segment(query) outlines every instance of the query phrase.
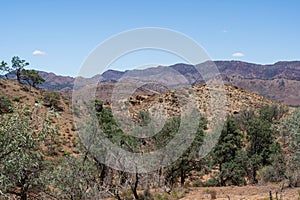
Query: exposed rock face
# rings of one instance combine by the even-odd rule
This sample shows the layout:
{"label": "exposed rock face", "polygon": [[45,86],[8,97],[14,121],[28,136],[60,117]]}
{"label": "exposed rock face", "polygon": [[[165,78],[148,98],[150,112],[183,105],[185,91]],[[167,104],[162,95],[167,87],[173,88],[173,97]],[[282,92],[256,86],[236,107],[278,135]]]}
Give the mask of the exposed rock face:
{"label": "exposed rock face", "polygon": [[[155,104],[159,104],[166,110],[169,116],[180,115],[180,105],[179,99],[183,100],[185,98],[196,98],[197,105],[201,113],[205,115],[214,105],[210,105],[211,99],[211,92],[209,88],[205,83],[201,85],[196,85],[191,88],[194,95],[186,96],[187,97],[177,95],[176,90],[169,91],[161,94],[151,95],[138,95],[130,98],[130,110],[135,117],[140,110],[147,110]],[[267,105],[278,104],[278,103],[252,92],[230,85],[225,85],[224,88],[225,93],[220,93],[220,95],[227,95],[221,99],[226,99],[225,106],[228,114],[238,114],[241,110],[250,109],[255,109],[260,108]],[[217,103],[218,99],[212,101]]]}

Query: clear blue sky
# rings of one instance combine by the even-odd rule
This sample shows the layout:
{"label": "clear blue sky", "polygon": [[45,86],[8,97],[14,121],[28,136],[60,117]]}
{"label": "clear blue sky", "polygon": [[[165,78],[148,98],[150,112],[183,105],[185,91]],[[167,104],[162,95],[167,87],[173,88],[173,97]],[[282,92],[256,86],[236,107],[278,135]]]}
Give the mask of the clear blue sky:
{"label": "clear blue sky", "polygon": [[[269,0],[229,1],[215,0],[175,1],[171,0],[131,1],[116,1],[112,0],[106,1],[26,0],[0,0],[1,15],[0,20],[1,27],[0,48],[0,60],[10,61],[12,56],[17,55],[30,62],[31,68],[54,72],[58,74],[76,76],[82,63],[91,51],[101,42],[111,36],[129,29],[145,27],[159,27],[172,29],[183,33],[194,39],[204,47],[213,60],[240,60],[264,64],[271,63],[281,60],[300,60],[300,1],[294,0]],[[129,68],[142,62],[143,56],[136,56],[136,59],[124,59],[124,63],[118,61],[119,69]],[[163,64],[173,64],[179,60],[171,56],[152,62]],[[47,55],[33,55],[34,51],[38,54],[43,52]],[[239,57],[234,57],[233,53],[240,53]]]}

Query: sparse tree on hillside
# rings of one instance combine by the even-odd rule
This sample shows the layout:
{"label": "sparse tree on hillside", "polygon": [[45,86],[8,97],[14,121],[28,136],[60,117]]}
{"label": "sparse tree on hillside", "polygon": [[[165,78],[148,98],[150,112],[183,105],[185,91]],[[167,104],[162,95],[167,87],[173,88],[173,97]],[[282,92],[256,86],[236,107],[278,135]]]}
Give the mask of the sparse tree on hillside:
{"label": "sparse tree on hillside", "polygon": [[26,60],[21,60],[18,56],[14,56],[11,61],[12,65],[11,67],[13,71],[14,70],[17,77],[17,80],[20,84],[21,82],[21,73],[24,68],[25,67],[29,65],[28,61],[27,63]]}
{"label": "sparse tree on hillside", "polygon": [[279,149],[278,150],[279,145],[275,142],[275,138],[276,132],[274,128],[273,123],[280,118],[281,112],[276,111],[275,107],[271,106],[262,107],[259,112],[261,114],[255,119],[253,119],[248,122],[247,137],[248,144],[247,151],[250,163],[250,170],[249,177],[255,184],[258,181],[256,176],[258,170],[262,167],[269,165],[273,162],[272,159]]}
{"label": "sparse tree on hillside", "polygon": [[16,108],[14,113],[0,116],[0,191],[1,191],[0,195],[5,194],[13,194],[19,196],[21,200],[26,200],[30,191],[34,191],[37,193],[43,189],[43,183],[40,179],[40,174],[45,168],[42,150],[40,144],[41,140],[45,141],[45,138],[51,134],[49,124],[44,124],[42,130],[38,132],[34,131],[31,126],[32,122],[30,118],[31,114],[27,108],[21,107],[23,108]]}
{"label": "sparse tree on hillside", "polygon": [[8,78],[8,72],[9,74],[12,70],[5,61],[2,61],[0,65],[0,71],[2,75],[3,73],[7,80]]}
{"label": "sparse tree on hillside", "polygon": [[39,75],[37,71],[33,70],[29,70],[23,69],[21,72],[21,79],[28,83],[30,86],[35,87],[36,87],[36,85],[40,84],[46,81]]}
{"label": "sparse tree on hillside", "polygon": [[69,157],[64,158],[55,166],[51,167],[52,173],[45,175],[49,183],[49,187],[54,187],[50,190],[49,195],[58,199],[92,199],[97,197],[95,196],[102,192],[100,187],[98,193],[97,180],[97,169],[95,164],[88,159],[86,159],[81,156],[77,158]]}
{"label": "sparse tree on hillside", "polygon": [[[207,122],[205,118],[201,118],[200,121],[196,122],[196,121],[192,122],[193,118],[189,123],[198,123],[198,128],[193,141],[191,144],[184,152],[180,157],[169,166],[165,168],[165,184],[172,187],[176,184],[178,179],[182,187],[185,183],[187,178],[191,175],[191,171],[196,170],[200,170],[201,166],[200,164],[200,160],[198,156],[200,148],[202,144],[204,136],[204,131],[206,128]],[[154,136],[154,141],[153,141],[155,145],[158,149],[163,147],[167,143],[176,135],[179,130],[180,125],[181,121],[181,117],[175,116],[166,122],[163,128],[159,133]],[[188,133],[187,136],[188,138]],[[168,156],[170,155],[165,155]]]}
{"label": "sparse tree on hillside", "polygon": [[61,98],[59,93],[55,91],[44,91],[43,96],[44,105],[48,107],[50,107],[58,111],[62,111],[63,109],[60,104],[60,102]]}
{"label": "sparse tree on hillside", "polygon": [[[235,121],[240,129],[246,133],[247,137],[247,143],[246,147],[247,155],[249,163],[249,168],[247,169],[248,177],[253,183],[257,183],[257,172],[264,167],[273,164],[274,159],[279,158],[281,155],[277,155],[280,151],[280,145],[275,141],[276,137],[276,132],[275,128],[279,121],[286,112],[286,108],[275,105],[268,105],[263,107],[256,112],[253,110],[248,110],[242,111],[239,115],[235,116]],[[279,175],[282,172],[278,172]]]}
{"label": "sparse tree on hillside", "polygon": [[219,185],[224,186],[228,184],[238,185],[245,184],[245,180],[247,163],[246,155],[244,151],[242,151],[243,146],[243,138],[244,138],[243,134],[239,132],[235,123],[232,119],[228,118],[220,135],[219,140],[216,146],[213,151],[213,159],[219,167],[219,171],[218,175],[217,180],[219,180]]}
{"label": "sparse tree on hillside", "polygon": [[288,179],[289,179],[290,185],[291,186],[299,186],[300,184],[300,130],[300,111],[299,109],[295,111],[294,112],[294,113],[288,117],[281,123],[280,128],[280,133],[282,138],[283,146],[287,153],[285,154],[286,170],[285,174]]}

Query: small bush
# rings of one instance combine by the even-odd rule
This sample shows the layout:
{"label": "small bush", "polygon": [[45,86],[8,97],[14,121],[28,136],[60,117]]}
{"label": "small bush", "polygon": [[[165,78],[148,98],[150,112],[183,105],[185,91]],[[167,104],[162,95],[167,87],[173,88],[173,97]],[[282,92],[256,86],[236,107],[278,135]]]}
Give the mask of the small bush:
{"label": "small bush", "polygon": [[80,116],[80,110],[77,106],[73,106],[73,114],[78,117]]}
{"label": "small bush", "polygon": [[202,187],[203,185],[202,181],[198,180],[192,183],[192,187]]}
{"label": "small bush", "polygon": [[216,179],[215,178],[211,178],[209,179],[205,182],[203,184],[204,187],[209,187],[216,186],[218,183]]}
{"label": "small bush", "polygon": [[70,100],[66,100],[68,99],[64,100],[64,102],[67,106],[68,105],[70,104]]}
{"label": "small bush", "polygon": [[64,155],[71,155],[73,153],[67,150],[63,150]]}
{"label": "small bush", "polygon": [[13,99],[13,101],[18,102],[20,102],[20,97],[18,96],[14,96]]}
{"label": "small bush", "polygon": [[139,124],[142,126],[147,126],[150,122],[151,121],[149,112],[147,111],[140,111],[137,116],[138,120],[139,120]]}
{"label": "small bush", "polygon": [[0,98],[0,114],[9,113],[13,112],[13,106],[12,102],[8,97],[4,96],[1,95]]}
{"label": "small bush", "polygon": [[50,107],[54,108],[56,110],[60,111],[63,109],[60,106],[60,96],[58,92],[52,91],[46,91],[43,93],[43,97],[44,105]]}

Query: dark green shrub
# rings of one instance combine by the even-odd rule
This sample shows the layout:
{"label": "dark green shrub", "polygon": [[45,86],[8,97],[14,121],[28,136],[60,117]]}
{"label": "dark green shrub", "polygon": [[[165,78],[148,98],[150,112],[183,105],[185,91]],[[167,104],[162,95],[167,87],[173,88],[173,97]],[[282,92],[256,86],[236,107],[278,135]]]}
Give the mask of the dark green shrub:
{"label": "dark green shrub", "polygon": [[60,111],[63,109],[60,106],[60,94],[58,92],[52,91],[45,91],[43,94],[43,98],[44,104],[45,106],[54,108],[56,110]]}
{"label": "dark green shrub", "polygon": [[0,114],[6,113],[10,113],[14,110],[12,109],[13,105],[12,102],[8,97],[0,95]]}
{"label": "dark green shrub", "polygon": [[218,181],[213,177],[209,179],[203,183],[203,186],[206,187],[210,187],[217,186],[218,185]]}
{"label": "dark green shrub", "polygon": [[18,96],[14,96],[13,99],[13,101],[18,102],[20,102],[20,97]]}

